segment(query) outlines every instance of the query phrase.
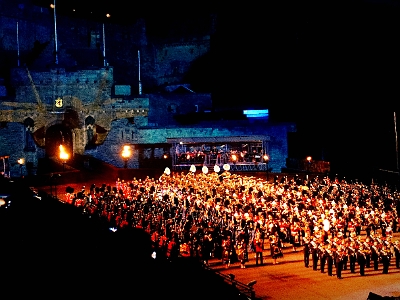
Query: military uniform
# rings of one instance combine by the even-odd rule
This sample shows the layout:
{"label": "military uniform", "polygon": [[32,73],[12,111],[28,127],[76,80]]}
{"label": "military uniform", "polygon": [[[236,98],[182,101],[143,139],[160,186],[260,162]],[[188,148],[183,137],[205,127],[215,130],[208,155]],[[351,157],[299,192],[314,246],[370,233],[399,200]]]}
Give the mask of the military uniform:
{"label": "military uniform", "polygon": [[373,262],[374,266],[374,270],[378,270],[379,268],[379,254],[378,243],[376,242],[374,242],[374,244],[371,248],[371,259]]}
{"label": "military uniform", "polygon": [[367,259],[367,255],[365,251],[363,246],[360,246],[357,252],[357,260],[360,270],[359,272],[361,276],[364,276],[365,274],[365,268]]}
{"label": "military uniform", "polygon": [[320,269],[321,273],[323,273],[325,272],[326,258],[326,251],[325,247],[321,246],[319,248],[319,253]]}
{"label": "military uniform", "polygon": [[387,246],[385,244],[379,254],[380,255],[380,259],[382,263],[383,267],[383,269],[382,273],[384,274],[388,274],[391,257],[391,253]]}
{"label": "military uniform", "polygon": [[347,249],[349,264],[350,271],[351,273],[355,273],[356,261],[357,260],[356,253],[357,255],[355,245],[354,243],[351,243],[349,247]]}
{"label": "military uniform", "polygon": [[338,279],[342,279],[342,275],[343,263],[343,254],[344,256],[343,249],[339,247],[335,253],[335,257],[334,255],[336,270],[336,275]]}
{"label": "military uniform", "polygon": [[318,246],[315,240],[314,239],[311,243],[312,246],[311,251],[312,260],[313,266],[313,270],[317,270],[318,262]]}
{"label": "military uniform", "polygon": [[263,265],[263,241],[262,232],[258,229],[255,234],[254,242],[253,240],[256,256],[256,265]]}
{"label": "military uniform", "polygon": [[303,254],[305,267],[307,268],[309,267],[309,263],[310,247],[310,242],[307,236],[305,236],[303,240]]}
{"label": "military uniform", "polygon": [[332,252],[331,248],[329,244],[328,247],[326,251],[326,260],[328,276],[333,276],[333,258],[334,260],[333,254],[333,250]]}

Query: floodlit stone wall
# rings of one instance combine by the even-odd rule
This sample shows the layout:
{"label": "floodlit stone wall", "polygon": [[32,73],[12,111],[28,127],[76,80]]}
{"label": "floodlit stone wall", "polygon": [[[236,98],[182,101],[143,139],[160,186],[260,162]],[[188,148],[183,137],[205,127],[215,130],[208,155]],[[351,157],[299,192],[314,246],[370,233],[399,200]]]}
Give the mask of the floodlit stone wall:
{"label": "floodlit stone wall", "polygon": [[63,68],[56,68],[45,71],[31,71],[25,68],[14,68],[11,73],[11,85],[15,88],[16,94],[15,100],[18,102],[29,103],[37,103],[37,96],[44,104],[52,104],[57,97],[72,96],[79,99],[85,104],[96,101],[104,101],[111,97],[113,82],[113,68],[109,67],[95,70],[91,70],[67,71]]}
{"label": "floodlit stone wall", "polygon": [[[138,94],[139,70],[139,50],[140,52],[140,78],[143,88],[143,92],[148,92],[161,85],[181,83],[193,62],[206,54],[210,49],[210,34],[188,36],[184,40],[172,39],[162,39],[147,37],[145,21],[139,20],[133,24],[121,24],[69,17],[60,13],[57,17],[57,57],[60,65],[66,65],[71,68],[84,69],[90,67],[98,68],[112,65],[116,70],[115,79],[117,84],[126,85],[132,85],[132,94]],[[1,56],[5,59],[0,60],[0,78],[8,77],[7,71],[12,67],[27,65],[31,68],[41,69],[48,68],[55,64],[54,20],[52,10],[36,6],[29,3],[22,4],[1,0],[0,5],[0,31],[1,37],[0,50]],[[97,79],[89,77],[80,79],[82,86],[87,81],[92,82]],[[209,24],[209,33],[213,32],[210,20],[204,20],[204,24]]]}

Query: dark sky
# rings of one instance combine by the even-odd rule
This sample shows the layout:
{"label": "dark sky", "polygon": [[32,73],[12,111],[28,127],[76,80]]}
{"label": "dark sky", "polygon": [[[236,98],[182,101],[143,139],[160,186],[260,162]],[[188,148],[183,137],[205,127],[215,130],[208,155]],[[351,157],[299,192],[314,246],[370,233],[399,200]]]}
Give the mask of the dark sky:
{"label": "dark sky", "polygon": [[[90,11],[100,15],[110,11],[113,20],[132,22],[141,17],[145,18],[149,33],[159,37],[170,34],[170,28],[176,28],[190,20],[213,13],[217,14],[217,31],[213,39],[209,61],[202,77],[212,88],[214,103],[222,108],[242,104],[247,108],[269,108],[271,118],[278,120],[297,121],[298,133],[293,142],[294,155],[311,155],[317,159],[327,159],[340,171],[356,168],[368,171],[380,169],[396,170],[397,166],[394,125],[394,111],[399,112],[400,28],[400,0],[312,1],[279,1],[254,4],[214,1],[144,1],[129,5],[124,1],[95,1],[57,0],[60,9],[70,10],[72,6],[84,15]],[[42,3],[53,2],[37,0]]]}

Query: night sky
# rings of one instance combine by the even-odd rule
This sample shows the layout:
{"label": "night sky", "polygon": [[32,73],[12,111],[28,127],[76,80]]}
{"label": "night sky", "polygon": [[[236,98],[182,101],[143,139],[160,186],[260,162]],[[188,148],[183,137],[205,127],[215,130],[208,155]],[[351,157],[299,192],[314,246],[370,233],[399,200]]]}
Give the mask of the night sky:
{"label": "night sky", "polygon": [[[129,5],[124,1],[115,0],[110,2],[65,0],[57,0],[59,13],[70,11],[73,6],[83,16],[105,15],[109,11],[113,22],[134,22],[139,18],[146,18],[147,34],[159,38],[180,32],[196,31],[195,20],[214,12],[217,16],[217,31],[213,37],[209,56],[195,82],[200,90],[212,92],[214,104],[220,108],[236,106],[248,108],[269,108],[271,120],[294,121],[298,124],[298,134],[291,138],[290,156],[304,157],[311,154],[315,159],[329,160],[333,169],[344,173],[356,169],[366,173],[382,169],[397,171],[397,160],[394,112],[398,113],[400,52],[400,0],[312,1],[281,1],[252,4],[217,1],[144,1]],[[53,1],[38,0],[42,5]]]}

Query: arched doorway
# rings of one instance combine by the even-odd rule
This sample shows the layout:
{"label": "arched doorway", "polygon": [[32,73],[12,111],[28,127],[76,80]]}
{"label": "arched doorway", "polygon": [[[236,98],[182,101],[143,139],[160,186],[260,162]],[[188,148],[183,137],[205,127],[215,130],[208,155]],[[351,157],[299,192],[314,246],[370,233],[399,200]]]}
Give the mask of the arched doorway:
{"label": "arched doorway", "polygon": [[67,152],[72,156],[73,152],[73,148],[72,133],[70,129],[64,125],[60,124],[56,124],[48,128],[46,132],[45,139],[45,145],[46,157],[50,158],[59,156],[59,146],[62,144]]}

